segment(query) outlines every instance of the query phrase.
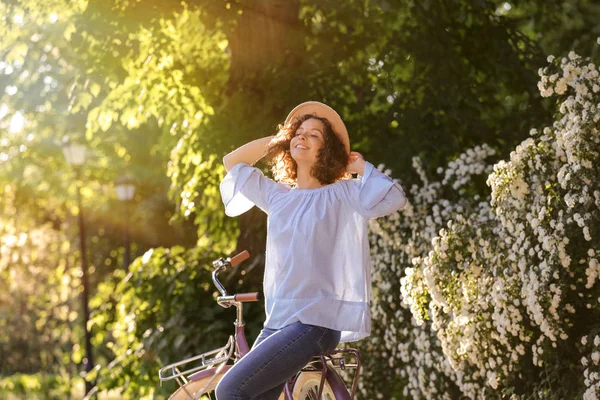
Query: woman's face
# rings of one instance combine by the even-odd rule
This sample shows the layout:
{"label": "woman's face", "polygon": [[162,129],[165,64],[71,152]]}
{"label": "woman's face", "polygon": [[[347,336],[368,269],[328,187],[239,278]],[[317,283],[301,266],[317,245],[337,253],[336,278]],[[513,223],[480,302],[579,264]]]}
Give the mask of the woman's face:
{"label": "woman's face", "polygon": [[324,145],[325,141],[324,140],[325,128],[323,122],[314,118],[309,118],[300,125],[290,143],[290,153],[291,155],[297,163],[304,163],[312,166],[316,161],[318,152]]}

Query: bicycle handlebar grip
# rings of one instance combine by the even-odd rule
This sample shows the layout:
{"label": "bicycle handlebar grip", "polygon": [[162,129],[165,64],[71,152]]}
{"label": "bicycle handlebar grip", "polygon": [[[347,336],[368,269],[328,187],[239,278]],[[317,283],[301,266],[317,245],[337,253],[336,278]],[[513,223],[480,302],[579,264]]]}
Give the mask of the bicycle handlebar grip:
{"label": "bicycle handlebar grip", "polygon": [[259,301],[260,295],[257,291],[252,293],[242,293],[234,295],[235,301],[242,302],[255,302]]}
{"label": "bicycle handlebar grip", "polygon": [[231,258],[230,263],[231,266],[235,266],[245,260],[249,258],[250,256],[249,252],[246,250],[245,250]]}

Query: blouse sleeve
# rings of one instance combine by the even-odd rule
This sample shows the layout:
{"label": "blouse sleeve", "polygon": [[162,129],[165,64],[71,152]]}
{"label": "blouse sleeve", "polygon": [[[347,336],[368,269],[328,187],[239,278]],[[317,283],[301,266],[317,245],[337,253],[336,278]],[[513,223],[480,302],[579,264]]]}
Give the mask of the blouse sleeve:
{"label": "blouse sleeve", "polygon": [[255,205],[268,214],[270,196],[278,183],[266,177],[260,170],[245,163],[238,163],[229,171],[220,183],[220,189],[222,200],[225,206],[225,214],[229,216],[237,216],[243,214]]}
{"label": "blouse sleeve", "polygon": [[374,167],[368,160],[365,165],[364,173],[361,179],[355,180],[353,195],[354,198],[352,202],[354,207],[357,212],[366,218],[376,218],[388,215],[403,208],[408,202],[403,189],[399,184],[383,173]]}

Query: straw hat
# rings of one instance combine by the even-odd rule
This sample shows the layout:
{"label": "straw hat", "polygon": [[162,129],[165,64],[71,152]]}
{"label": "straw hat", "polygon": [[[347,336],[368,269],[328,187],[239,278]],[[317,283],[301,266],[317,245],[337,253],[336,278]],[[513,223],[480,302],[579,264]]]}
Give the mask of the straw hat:
{"label": "straw hat", "polygon": [[307,114],[311,114],[322,118],[326,118],[331,124],[334,131],[338,136],[344,145],[347,153],[350,154],[350,146],[348,133],[345,125],[341,117],[335,110],[323,103],[315,101],[309,101],[300,104],[293,109],[286,118],[285,123],[286,126],[292,123],[294,118],[297,118]]}

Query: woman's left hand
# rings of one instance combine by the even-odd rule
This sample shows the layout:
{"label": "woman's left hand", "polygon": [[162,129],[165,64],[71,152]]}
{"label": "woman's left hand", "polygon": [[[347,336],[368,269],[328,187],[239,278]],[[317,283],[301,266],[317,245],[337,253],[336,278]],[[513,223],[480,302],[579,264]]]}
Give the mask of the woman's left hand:
{"label": "woman's left hand", "polygon": [[351,152],[348,160],[347,171],[352,174],[358,174],[362,176],[364,172],[365,164],[365,159],[359,152]]}

